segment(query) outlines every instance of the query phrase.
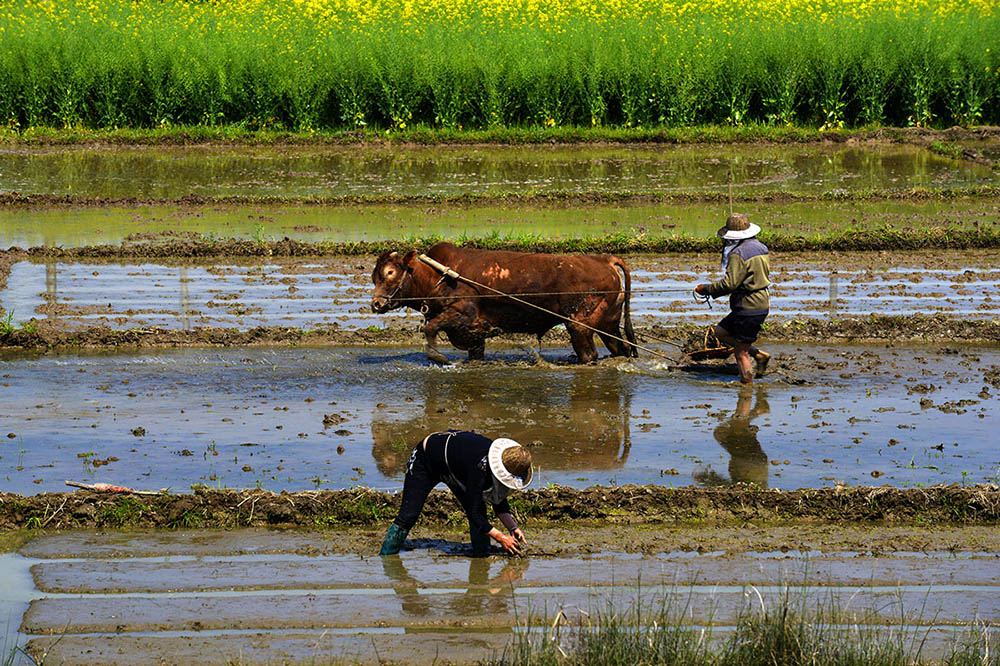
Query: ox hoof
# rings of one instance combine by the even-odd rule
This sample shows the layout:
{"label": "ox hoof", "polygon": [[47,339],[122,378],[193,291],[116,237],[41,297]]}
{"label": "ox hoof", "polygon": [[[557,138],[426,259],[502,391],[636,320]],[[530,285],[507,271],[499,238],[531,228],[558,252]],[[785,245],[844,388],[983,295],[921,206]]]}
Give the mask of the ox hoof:
{"label": "ox hoof", "polygon": [[447,365],[451,363],[441,352],[436,349],[428,348],[426,352],[427,358],[436,363],[442,365]]}

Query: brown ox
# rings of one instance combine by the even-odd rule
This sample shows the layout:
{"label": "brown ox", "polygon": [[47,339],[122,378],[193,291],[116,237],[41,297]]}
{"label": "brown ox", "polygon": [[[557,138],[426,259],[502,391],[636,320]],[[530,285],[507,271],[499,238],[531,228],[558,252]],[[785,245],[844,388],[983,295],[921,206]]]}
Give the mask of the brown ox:
{"label": "brown ox", "polygon": [[[471,360],[483,359],[485,339],[504,333],[528,333],[541,337],[554,326],[564,322],[580,363],[590,363],[598,358],[592,334],[596,331],[613,356],[636,356],[635,341],[629,312],[631,281],[628,267],[620,258],[606,255],[557,255],[463,249],[442,241],[427,251],[428,256],[467,278],[507,294],[526,294],[518,297],[568,320],[447,276],[419,259],[417,250],[410,250],[404,255],[388,251],[378,258],[372,276],[375,287],[371,305],[374,312],[379,313],[406,306],[424,313],[428,358],[446,364],[446,359],[435,347],[438,334],[443,331],[454,346],[467,351]],[[620,323],[624,309],[625,342],[621,341]]]}

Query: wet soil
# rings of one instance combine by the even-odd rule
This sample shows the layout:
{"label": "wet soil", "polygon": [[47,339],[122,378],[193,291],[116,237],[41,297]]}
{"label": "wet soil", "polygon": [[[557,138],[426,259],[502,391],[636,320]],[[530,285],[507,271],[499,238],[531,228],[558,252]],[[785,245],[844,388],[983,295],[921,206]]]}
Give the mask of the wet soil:
{"label": "wet soil", "polygon": [[[174,198],[94,196],[43,194],[24,194],[16,192],[0,192],[0,206],[25,209],[65,207],[76,208],[139,207],[172,205],[177,206],[260,205],[264,206],[295,205],[341,206],[387,204],[436,204],[463,205],[493,203],[522,206],[536,206],[555,203],[582,206],[606,203],[667,204],[729,203],[728,195],[721,192],[668,193],[641,191],[581,192],[553,191],[542,194],[505,192],[493,194],[479,192],[454,195],[389,194],[297,197],[256,195],[234,196],[207,196],[190,194]],[[975,197],[990,201],[1000,197],[1000,185],[973,185],[944,188],[923,188],[874,190],[869,188],[853,192],[849,190],[808,194],[775,190],[746,193],[739,197],[740,204],[840,201],[916,201],[945,200],[961,197]]]}
{"label": "wet soil", "polygon": [[[646,526],[760,522],[766,524],[851,522],[884,525],[940,524],[959,525],[994,525],[1000,521],[1000,488],[994,485],[944,486],[904,489],[885,487],[845,487],[784,491],[745,487],[698,489],[655,486],[593,487],[581,490],[557,487],[526,491],[511,503],[524,525],[534,528],[566,521],[595,521],[602,525]],[[28,496],[0,493],[0,529],[115,527],[187,527],[296,526],[338,528],[344,525],[379,527],[388,522],[398,509],[399,495],[363,489],[282,493],[201,489],[190,495],[118,496],[85,491]],[[423,510],[421,525],[464,525],[464,515],[449,493],[435,490]],[[640,550],[661,542],[659,533],[650,533],[645,543],[641,538],[624,547]]]}
{"label": "wet soil", "polygon": [[[79,349],[144,349],[190,347],[288,346],[375,347],[422,346],[424,335],[417,329],[346,330],[331,326],[308,329],[278,326],[261,326],[246,330],[219,327],[185,330],[150,327],[119,329],[103,326],[71,331],[51,328],[44,320],[29,329],[17,328],[0,336],[0,349],[42,352]],[[771,322],[764,338],[769,342],[814,343],[837,341],[856,343],[865,341],[918,342],[958,342],[967,343],[1000,341],[1000,321],[962,320],[943,315],[917,315],[841,317],[831,321],[804,319]],[[650,336],[672,340],[683,340],[704,334],[704,325],[692,323],[678,326],[635,327],[639,340],[644,341]],[[535,337],[512,335],[490,341],[492,349],[520,349],[536,345]],[[569,343],[569,336],[561,329],[553,329],[543,340],[543,346],[564,347]]]}

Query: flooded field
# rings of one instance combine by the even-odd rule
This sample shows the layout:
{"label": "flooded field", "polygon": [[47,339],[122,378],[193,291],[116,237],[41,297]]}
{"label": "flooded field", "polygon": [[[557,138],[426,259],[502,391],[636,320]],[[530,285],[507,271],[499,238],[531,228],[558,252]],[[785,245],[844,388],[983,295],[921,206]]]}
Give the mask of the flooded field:
{"label": "flooded field", "polygon": [[362,485],[388,490],[401,489],[402,467],[413,445],[427,433],[456,426],[514,438],[530,446],[538,466],[537,483],[582,487],[598,484],[652,483],[710,486],[745,481],[776,488],[890,484],[900,487],[937,483],[997,481],[1000,468],[993,435],[1000,426],[1000,349],[995,347],[853,346],[773,345],[772,373],[750,393],[735,391],[732,365],[694,372],[673,369],[648,357],[634,362],[605,361],[593,367],[567,366],[568,348],[544,348],[545,363],[535,364],[527,351],[496,352],[489,363],[433,367],[418,349],[189,349],[34,357],[5,355],[0,379],[6,407],[0,419],[0,471],[8,491],[30,494],[63,489],[63,480],[106,481],[150,489],[186,491],[192,486],[282,489],[339,488]]}
{"label": "flooded field", "polygon": [[[354,328],[417,327],[422,317],[414,310],[399,310],[383,316],[370,312],[372,257],[195,263],[19,262],[12,266],[6,289],[0,290],[0,303],[19,322],[34,317],[55,330],[80,330],[98,325],[121,329],[152,326],[184,330],[205,326],[243,329],[260,326],[288,326],[305,329],[327,326]],[[773,261],[773,315],[777,318],[820,318],[874,314],[895,315],[930,312],[968,319],[993,319],[1000,315],[1000,272],[991,251],[949,251],[898,255],[847,252],[832,260],[813,255],[776,255]],[[680,255],[661,257],[629,257],[633,278],[632,317],[640,325],[714,322],[720,318],[718,306],[714,311],[692,299],[690,290],[698,282],[719,277],[718,265],[705,256]]]}
{"label": "flooded field", "polygon": [[[789,603],[798,613],[839,610],[837,619],[855,630],[896,631],[924,642],[923,657],[941,657],[972,622],[992,623],[1000,619],[995,555],[955,545],[981,544],[986,532],[949,527],[928,535],[921,552],[908,550],[915,536],[890,529],[879,535],[847,528],[771,530],[774,544],[790,539],[807,550],[748,549],[731,529],[700,529],[697,540],[703,552],[662,550],[642,555],[612,550],[554,557],[537,554],[568,536],[564,529],[539,530],[530,536],[536,555],[512,560],[458,558],[448,553],[448,539],[463,537],[445,532],[445,539],[421,539],[399,557],[373,558],[359,554],[358,544],[370,544],[371,534],[350,529],[333,536],[296,532],[237,531],[110,534],[98,532],[73,532],[37,538],[15,553],[0,556],[6,595],[2,607],[31,653],[66,663],[134,664],[160,660],[213,664],[232,659],[253,663],[339,659],[471,662],[502,652],[519,635],[548,634],[569,647],[572,627],[614,612],[628,618],[631,627],[667,618],[706,632],[710,640],[723,641],[745,614],[776,610]],[[573,534],[604,543],[615,530],[580,527]],[[690,530],[667,530],[663,545],[694,537]],[[874,558],[869,549],[896,544]]]}
{"label": "flooded field", "polygon": [[[436,236],[451,238],[497,236],[503,237],[542,236],[553,238],[589,237],[620,233],[641,234],[657,237],[675,235],[712,236],[727,208],[723,203],[626,203],[490,205],[379,204],[353,205],[185,205],[0,207],[0,248],[46,246],[76,247],[121,243],[127,240],[168,240],[179,237],[279,240],[286,237],[306,241],[373,241]],[[882,201],[830,201],[802,203],[748,202],[739,207],[774,233],[814,236],[852,229],[872,229],[887,225],[905,228],[931,228],[990,229],[1000,224],[1000,204],[993,199],[957,198],[944,200]]]}
{"label": "flooded field", "polygon": [[192,194],[209,197],[325,197],[390,195],[397,196],[447,196],[488,193],[726,191],[731,176],[738,194],[763,189],[818,193],[832,190],[966,187],[1000,182],[1000,177],[988,167],[947,158],[910,145],[854,143],[849,145],[711,146],[449,146],[241,147],[223,146],[132,148],[82,147],[12,148],[0,149],[0,191],[91,197],[176,199]]}
{"label": "flooded field", "polygon": [[[835,145],[717,146],[6,148],[0,150],[0,194],[18,192],[0,202],[0,246],[82,248],[96,258],[57,260],[15,250],[0,256],[0,336],[39,334],[29,351],[0,347],[0,472],[4,526],[0,558],[0,620],[6,620],[6,640],[51,663],[273,663],[337,659],[466,662],[488,658],[520,639],[553,641],[604,612],[630,617],[630,632],[671,617],[721,643],[744,616],[789,602],[848,628],[897,632],[936,659],[976,622],[1000,622],[997,533],[1000,408],[1000,271],[992,249],[774,254],[769,373],[749,390],[739,390],[731,360],[692,366],[653,334],[716,322],[727,308],[694,303],[690,288],[720,274],[716,253],[626,257],[633,271],[632,315],[643,343],[667,355],[576,366],[560,329],[538,348],[508,337],[488,341],[485,362],[464,363],[465,354],[443,344],[452,366],[432,365],[415,341],[418,313],[370,313],[372,257],[151,257],[128,248],[222,240],[399,241],[413,236],[578,238],[606,235],[711,237],[728,211],[723,198],[731,177],[738,208],[771,233],[817,237],[852,229],[993,229],[1000,224],[1000,205],[989,187],[1000,185],[992,144],[966,146],[976,161],[953,160],[910,145],[852,143]],[[469,559],[455,503],[437,493],[400,558],[373,558],[394,509],[390,492],[401,490],[403,463],[422,436],[453,426],[513,438],[530,448],[537,467],[532,491],[523,495],[528,557]],[[148,497],[65,493],[65,480],[114,483],[170,493]],[[170,526],[151,532],[57,531],[71,526]],[[303,526],[320,532],[206,529],[265,525]],[[858,344],[823,335],[821,325],[839,323]]]}

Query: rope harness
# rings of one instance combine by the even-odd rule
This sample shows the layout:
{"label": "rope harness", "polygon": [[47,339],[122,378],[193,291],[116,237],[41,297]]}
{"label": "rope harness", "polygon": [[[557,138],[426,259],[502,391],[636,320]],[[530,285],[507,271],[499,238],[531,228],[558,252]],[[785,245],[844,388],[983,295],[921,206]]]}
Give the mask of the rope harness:
{"label": "rope harness", "polygon": [[[419,259],[442,274],[439,286],[446,276],[462,282],[476,288],[488,290],[498,297],[508,298],[523,305],[530,307],[562,320],[616,340],[635,347],[652,355],[663,358],[676,364],[680,361],[667,355],[623,338],[598,329],[513,295],[504,292],[461,275],[449,267],[442,264],[424,254],[418,254]],[[598,292],[578,292],[583,294],[596,293]],[[620,290],[607,293],[622,293]],[[680,348],[679,344],[671,342],[673,344]]]}

